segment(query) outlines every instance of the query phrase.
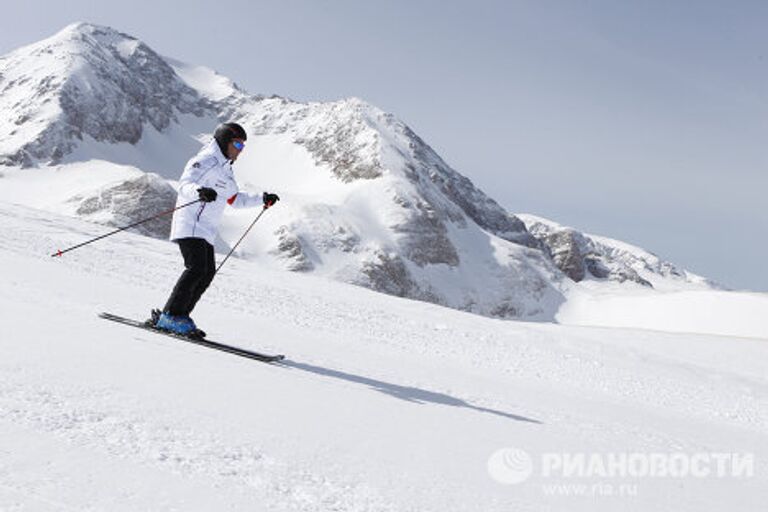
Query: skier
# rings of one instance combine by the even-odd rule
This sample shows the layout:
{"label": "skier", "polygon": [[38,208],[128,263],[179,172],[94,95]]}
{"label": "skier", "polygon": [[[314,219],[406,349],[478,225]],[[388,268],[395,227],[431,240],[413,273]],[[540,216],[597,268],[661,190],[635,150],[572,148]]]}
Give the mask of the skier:
{"label": "skier", "polygon": [[152,312],[152,321],[157,328],[185,335],[204,337],[205,333],[199,330],[190,316],[195,306],[212,281],[216,271],[213,245],[226,204],[236,208],[244,208],[262,206],[267,209],[280,199],[276,194],[265,192],[261,195],[253,195],[239,191],[231,165],[235,162],[243,150],[247,136],[245,131],[239,124],[230,122],[217,127],[213,140],[194,157],[188,161],[180,180],[177,205],[199,198],[199,207],[185,208],[176,211],[173,216],[170,239],[178,244],[184,260],[185,269],[178,280],[162,311],[156,310]]}

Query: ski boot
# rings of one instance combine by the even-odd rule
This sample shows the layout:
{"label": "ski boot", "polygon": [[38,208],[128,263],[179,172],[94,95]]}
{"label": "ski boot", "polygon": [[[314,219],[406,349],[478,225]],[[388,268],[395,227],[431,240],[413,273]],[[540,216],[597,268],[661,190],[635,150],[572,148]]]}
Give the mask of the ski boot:
{"label": "ski boot", "polygon": [[191,324],[192,330],[186,335],[192,338],[199,339],[204,339],[206,336],[206,332],[198,328],[192,318],[188,316],[180,317],[187,321]]}
{"label": "ski boot", "polygon": [[[154,324],[154,328],[185,336],[195,336],[197,331],[197,330],[193,322],[188,317],[174,316],[162,311],[157,318]],[[153,318],[155,316],[153,312]]]}

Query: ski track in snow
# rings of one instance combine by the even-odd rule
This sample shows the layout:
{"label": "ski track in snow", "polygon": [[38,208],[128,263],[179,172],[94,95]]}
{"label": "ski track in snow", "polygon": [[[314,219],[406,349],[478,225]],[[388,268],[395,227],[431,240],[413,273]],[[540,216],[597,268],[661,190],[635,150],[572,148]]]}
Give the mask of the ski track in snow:
{"label": "ski track in snow", "polygon": [[[123,233],[55,259],[49,254],[104,232],[107,228],[15,205],[0,203],[0,227],[5,235],[0,260],[8,271],[0,299],[8,311],[32,316],[38,308],[69,333],[82,329],[84,339],[43,340],[47,317],[25,329],[14,323],[3,345],[13,355],[0,363],[0,440],[0,481],[0,509],[80,510],[103,509],[206,510],[210,502],[231,510],[466,510],[471,503],[479,510],[589,510],[590,502],[548,501],[529,489],[517,494],[482,475],[486,457],[505,442],[536,450],[570,449],[672,451],[753,451],[758,478],[765,482],[768,421],[766,341],[630,330],[505,322],[387,296],[320,278],[268,271],[232,258],[202,300],[195,315],[212,339],[289,355],[286,365],[263,365],[173,343],[158,336],[96,319],[100,309],[139,318],[163,302],[182,267],[174,244]],[[708,500],[677,493],[672,481],[667,494],[651,492],[627,507],[717,510],[734,496],[726,491]],[[98,471],[128,475],[130,482],[121,494],[95,491],[66,471],[65,459],[79,457],[95,465],[86,478],[99,480]],[[37,452],[15,455],[15,441],[52,443],[50,460]],[[757,481],[741,498],[746,505],[767,494]],[[147,483],[152,474],[171,486],[162,493]],[[116,362],[121,356],[138,367],[134,378]],[[399,451],[389,434],[414,443]],[[56,358],[73,363],[74,369],[59,368]],[[472,441],[455,436],[472,427]],[[108,332],[104,345],[88,344]],[[260,407],[277,415],[255,417]],[[238,409],[256,399],[255,411]],[[302,426],[281,421],[313,421]],[[78,371],[91,380],[78,381]]]}

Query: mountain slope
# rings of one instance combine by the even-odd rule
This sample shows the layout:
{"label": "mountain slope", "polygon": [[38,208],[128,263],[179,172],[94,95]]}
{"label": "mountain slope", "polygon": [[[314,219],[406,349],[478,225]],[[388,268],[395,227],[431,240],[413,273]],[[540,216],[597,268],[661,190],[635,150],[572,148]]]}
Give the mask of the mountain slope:
{"label": "mountain slope", "polygon": [[[241,186],[252,191],[273,190],[283,197],[236,254],[270,267],[324,276],[391,294],[499,318],[553,320],[586,266],[606,281],[641,281],[620,252],[602,252],[599,261],[571,250],[583,246],[572,239],[564,252],[553,251],[551,236],[534,236],[517,216],[512,215],[445,162],[428,144],[396,117],[355,98],[325,103],[304,103],[249,94],[228,79],[211,70],[160,56],[139,40],[107,27],[78,22],[42,42],[19,49],[0,59],[0,111],[8,121],[0,125],[0,161],[6,164],[4,183],[18,191],[17,202],[114,224],[126,223],[169,207],[173,199],[157,176],[173,181],[220,120],[233,119],[243,124],[250,135],[248,147],[234,167]],[[225,219],[217,250],[227,251],[254,217],[254,212],[231,212]],[[683,282],[664,264],[648,270],[672,288]],[[72,194],[64,198],[50,183],[81,183],[81,191],[66,187]],[[49,183],[27,176],[46,167],[57,169]],[[165,237],[168,223],[152,226],[146,234]],[[158,174],[137,181],[138,172]],[[61,177],[73,173],[79,180]]]}
{"label": "mountain slope", "polygon": [[[322,278],[272,271],[245,260],[230,260],[194,314],[211,337],[253,348],[285,352],[290,359],[285,366],[267,366],[98,319],[95,314],[104,309],[139,318],[165,299],[181,266],[174,246],[127,232],[56,259],[47,254],[99,231],[91,223],[0,202],[1,267],[12,270],[0,291],[0,309],[10,318],[0,344],[0,508],[44,510],[133,510],[140,509],[314,511],[453,511],[669,509],[688,511],[752,510],[766,499],[768,410],[767,347],[765,341],[499,321],[387,296]],[[753,478],[569,478],[536,474],[524,483],[503,486],[488,475],[487,464],[492,453],[511,445],[535,457],[547,453],[753,453],[756,461]],[[636,496],[595,495],[595,489],[631,483],[638,486]],[[552,491],[544,485],[585,486],[593,495],[576,496]]]}
{"label": "mountain slope", "polygon": [[58,163],[86,137],[105,143],[138,143],[147,127],[162,131],[178,120],[178,114],[191,114],[197,116],[212,112],[211,105],[183,82],[163,59],[141,41],[108,28],[77,22],[49,38],[1,57],[0,112],[6,121],[0,125],[0,152],[6,165],[32,166],[38,163]]}
{"label": "mountain slope", "polygon": [[517,214],[531,234],[536,237],[552,256],[556,265],[574,281],[579,282],[586,278],[593,279],[607,279],[621,283],[627,281],[662,290],[668,287],[675,289],[723,289],[720,285],[676,266],[641,248],[624,242],[606,237],[585,233],[539,216],[528,214]]}

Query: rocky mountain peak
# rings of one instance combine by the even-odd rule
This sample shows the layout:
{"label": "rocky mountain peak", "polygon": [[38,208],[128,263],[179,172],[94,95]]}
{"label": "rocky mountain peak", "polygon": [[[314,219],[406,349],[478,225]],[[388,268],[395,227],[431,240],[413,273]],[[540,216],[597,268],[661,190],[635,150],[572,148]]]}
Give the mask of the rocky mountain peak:
{"label": "rocky mountain peak", "polygon": [[0,111],[8,121],[0,125],[0,162],[9,165],[32,166],[38,164],[57,163],[87,136],[99,142],[136,144],[141,137],[146,125],[162,131],[181,114],[202,115],[211,108],[210,103],[182,81],[164,59],[139,40],[110,28],[86,23],[74,23],[49,38],[11,53],[0,59]]}

